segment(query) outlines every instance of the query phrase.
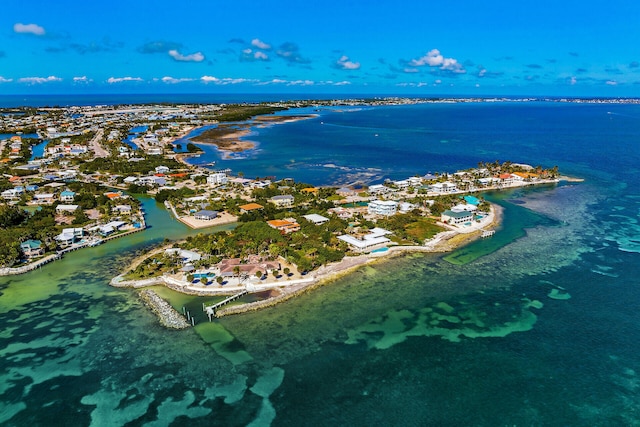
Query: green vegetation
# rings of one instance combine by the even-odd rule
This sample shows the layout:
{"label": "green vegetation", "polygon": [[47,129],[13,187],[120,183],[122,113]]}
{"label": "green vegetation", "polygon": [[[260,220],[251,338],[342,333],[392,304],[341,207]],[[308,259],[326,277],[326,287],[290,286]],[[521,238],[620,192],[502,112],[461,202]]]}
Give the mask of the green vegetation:
{"label": "green vegetation", "polygon": [[183,169],[185,166],[174,159],[166,158],[162,156],[146,156],[143,160],[137,161],[128,161],[130,160],[115,157],[97,158],[90,162],[85,162],[80,165],[80,171],[88,174],[96,172],[124,174],[124,175],[135,174],[145,174],[154,171],[155,167],[163,165],[175,170]]}
{"label": "green vegetation", "polygon": [[217,114],[215,118],[220,122],[244,121],[258,115],[272,114],[278,111],[286,110],[288,108],[263,105],[238,105],[235,104],[231,105],[227,105],[221,113]]}
{"label": "green vegetation", "polygon": [[4,205],[0,205],[0,228],[3,230],[0,234],[0,266],[11,266],[16,264],[21,258],[20,243],[29,239],[33,239],[40,240],[47,249],[53,250],[56,246],[55,242],[53,238],[59,232],[54,220],[55,208],[48,206],[37,210],[31,214],[23,209],[16,206]]}

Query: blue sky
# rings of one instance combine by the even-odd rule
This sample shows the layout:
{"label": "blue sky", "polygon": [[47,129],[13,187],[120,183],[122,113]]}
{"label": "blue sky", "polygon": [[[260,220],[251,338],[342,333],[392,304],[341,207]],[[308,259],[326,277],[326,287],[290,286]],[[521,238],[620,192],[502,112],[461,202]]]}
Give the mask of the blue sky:
{"label": "blue sky", "polygon": [[640,0],[572,1],[555,0],[478,2],[474,0],[406,1],[347,0],[333,1],[219,1],[115,0],[109,1],[35,0],[3,4],[0,19],[0,94],[99,93],[321,93],[463,95],[640,96]]}

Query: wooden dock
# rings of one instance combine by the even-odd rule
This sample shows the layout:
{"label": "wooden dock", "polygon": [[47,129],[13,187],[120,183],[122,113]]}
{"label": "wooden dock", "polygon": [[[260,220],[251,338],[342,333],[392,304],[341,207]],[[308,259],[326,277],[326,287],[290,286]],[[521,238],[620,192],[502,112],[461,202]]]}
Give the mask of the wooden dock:
{"label": "wooden dock", "polygon": [[212,317],[216,317],[216,310],[221,307],[235,300],[236,300],[249,293],[246,289],[234,295],[229,297],[222,301],[210,306],[205,306],[203,303],[203,311],[208,315],[210,322],[212,319]]}

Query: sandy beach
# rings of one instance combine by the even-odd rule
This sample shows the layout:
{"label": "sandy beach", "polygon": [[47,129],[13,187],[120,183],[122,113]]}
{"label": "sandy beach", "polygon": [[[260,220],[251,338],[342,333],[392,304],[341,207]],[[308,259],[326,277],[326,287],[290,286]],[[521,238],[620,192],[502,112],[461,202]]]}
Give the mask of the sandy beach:
{"label": "sandy beach", "polygon": [[231,153],[237,153],[256,148],[256,142],[244,139],[252,133],[252,126],[264,127],[276,124],[288,123],[318,117],[314,115],[285,116],[264,115],[257,116],[250,121],[244,122],[240,124],[229,124],[223,123],[214,128],[206,130],[201,134],[195,137],[191,138],[191,141],[201,144],[210,144],[214,145],[227,156]]}

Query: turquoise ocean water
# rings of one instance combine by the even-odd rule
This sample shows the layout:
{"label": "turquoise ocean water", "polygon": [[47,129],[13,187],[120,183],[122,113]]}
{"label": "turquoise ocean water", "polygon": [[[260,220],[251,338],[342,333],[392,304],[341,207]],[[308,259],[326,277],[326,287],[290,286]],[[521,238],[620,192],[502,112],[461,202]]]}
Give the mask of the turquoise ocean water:
{"label": "turquoise ocean water", "polygon": [[[507,160],[552,166],[586,181],[495,193],[488,196],[505,208],[505,223],[495,236],[446,255],[415,254],[360,269],[352,275],[272,309],[198,324],[194,329],[178,332],[165,330],[139,302],[134,291],[110,288],[107,282],[140,251],[167,238],[179,238],[189,232],[150,199],[143,199],[151,229],[98,247],[70,253],[64,259],[27,275],[0,278],[0,423],[6,425],[191,425],[480,425],[640,425],[640,263],[640,174],[640,107],[631,105],[595,105],[548,103],[497,103],[493,104],[438,104],[317,111],[316,119],[258,129],[248,138],[257,142],[257,149],[229,161],[207,147],[207,158],[244,175],[290,177],[315,184],[366,182],[476,166],[479,161]],[[185,306],[195,313],[203,300],[158,290],[177,307]]]}

